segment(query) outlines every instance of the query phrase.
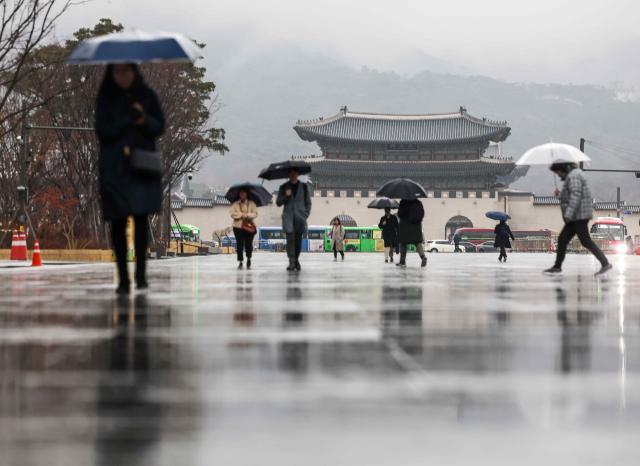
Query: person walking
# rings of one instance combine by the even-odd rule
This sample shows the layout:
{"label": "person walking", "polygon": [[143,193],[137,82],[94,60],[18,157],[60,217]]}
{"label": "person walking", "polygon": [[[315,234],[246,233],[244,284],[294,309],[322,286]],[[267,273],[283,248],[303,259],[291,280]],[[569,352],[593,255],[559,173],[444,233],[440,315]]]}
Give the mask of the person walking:
{"label": "person walking", "polygon": [[243,269],[243,253],[246,254],[247,261],[246,266],[250,270],[252,263],[253,240],[257,230],[255,220],[258,216],[256,203],[249,198],[249,192],[245,189],[241,189],[238,194],[240,198],[231,204],[230,209],[230,215],[233,220],[232,224],[234,235],[236,239],[236,249],[239,269]]}
{"label": "person walking", "polygon": [[562,179],[564,183],[560,195],[560,203],[562,214],[565,224],[558,238],[558,243],[555,264],[544,273],[555,274],[562,272],[562,264],[565,258],[567,246],[573,237],[577,235],[581,244],[593,254],[601,264],[601,268],[595,275],[601,275],[609,271],[612,267],[605,255],[591,239],[588,229],[588,223],[593,214],[593,199],[584,174],[574,163],[559,161],[551,165],[550,169]]}
{"label": "person walking", "polygon": [[287,271],[301,270],[299,259],[301,251],[302,237],[307,228],[307,220],[310,214],[312,205],[308,185],[299,180],[299,170],[295,168],[291,168],[288,173],[289,180],[280,186],[276,200],[276,206],[283,206],[282,219],[283,230],[286,235],[286,248],[289,261]]}
{"label": "person walking", "polygon": [[396,216],[392,214],[390,208],[384,208],[385,215],[381,217],[378,226],[382,231],[382,235],[384,243],[384,247],[385,263],[393,263],[393,254],[397,244],[398,238],[398,220]]}
{"label": "person walking", "polygon": [[344,228],[341,223],[340,219],[336,217],[334,220],[331,233],[331,245],[334,257],[334,263],[337,259],[338,253],[340,253],[342,262],[344,260],[345,255],[344,252],[344,246],[345,232]]}
{"label": "person walking", "polygon": [[463,252],[460,246],[461,239],[460,234],[456,233],[455,233],[453,237],[454,246],[455,246],[454,252],[458,253],[459,252]]}
{"label": "person walking", "polygon": [[427,266],[427,259],[424,250],[424,240],[422,232],[422,223],[424,216],[424,209],[420,199],[402,199],[398,208],[399,226],[400,260],[397,266],[406,267],[406,258],[409,244],[414,244],[421,259],[421,267]]}
{"label": "person walking", "polygon": [[511,245],[510,240],[516,240],[510,228],[506,222],[506,220],[500,220],[499,224],[497,224],[494,230],[495,238],[494,243],[494,247],[499,248],[500,252],[498,260],[506,262],[507,261],[507,257],[506,248],[511,249]]}
{"label": "person walking", "polygon": [[119,280],[117,292],[121,294],[130,292],[130,282],[127,266],[127,251],[126,228],[128,217],[133,215],[134,221],[136,266],[135,279],[138,290],[149,288],[146,276],[146,254],[148,239],[148,215],[159,212],[161,208],[162,194],[161,176],[145,175],[136,172],[132,169],[130,160],[136,150],[155,151],[157,138],[164,134],[165,122],[160,103],[155,93],[145,82],[137,66],[133,64],[114,64],[107,66],[97,97],[95,116],[95,127],[100,150],[98,164],[99,186],[103,216],[110,224],[112,246],[115,254]]}

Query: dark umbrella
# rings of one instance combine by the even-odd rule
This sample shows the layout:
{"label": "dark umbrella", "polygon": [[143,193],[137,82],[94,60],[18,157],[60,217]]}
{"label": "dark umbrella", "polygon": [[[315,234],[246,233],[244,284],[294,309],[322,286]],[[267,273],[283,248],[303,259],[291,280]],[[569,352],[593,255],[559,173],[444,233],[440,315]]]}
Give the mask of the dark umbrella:
{"label": "dark umbrella", "polygon": [[394,209],[398,209],[400,204],[396,201],[387,197],[378,197],[372,201],[368,204],[368,208],[377,209],[387,209],[385,208]]}
{"label": "dark umbrella", "polygon": [[259,173],[258,177],[267,180],[271,180],[288,178],[289,171],[292,169],[297,169],[301,175],[307,174],[311,172],[311,167],[309,163],[301,160],[286,160],[288,161],[273,163]]}
{"label": "dark umbrella", "polygon": [[510,219],[511,217],[506,213],[499,211],[490,211],[485,213],[486,217],[487,217],[493,220],[500,221],[504,220],[505,221]]}
{"label": "dark umbrella", "polygon": [[397,178],[386,183],[377,191],[377,195],[381,197],[386,197],[394,199],[406,199],[410,200],[418,198],[426,198],[427,194],[424,188],[418,183],[412,180],[405,178]]}
{"label": "dark umbrella", "polygon": [[343,214],[339,214],[331,220],[331,226],[335,222],[336,218],[340,220],[341,225],[345,227],[356,227],[358,226],[356,221],[349,215]]}
{"label": "dark umbrella", "polygon": [[225,195],[225,198],[231,202],[236,202],[239,198],[239,194],[241,190],[246,190],[250,199],[254,201],[258,207],[264,206],[270,204],[272,201],[272,195],[263,185],[247,182],[232,185]]}

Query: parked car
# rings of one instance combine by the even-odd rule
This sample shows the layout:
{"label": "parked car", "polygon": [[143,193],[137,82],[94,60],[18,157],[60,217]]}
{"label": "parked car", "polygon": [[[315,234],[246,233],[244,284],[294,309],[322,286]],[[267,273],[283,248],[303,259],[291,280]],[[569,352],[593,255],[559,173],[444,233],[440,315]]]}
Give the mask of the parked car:
{"label": "parked car", "polygon": [[465,252],[473,252],[473,253],[477,252],[477,249],[475,244],[470,242],[464,241],[466,242],[460,242],[459,245],[461,249]]}
{"label": "parked car", "polygon": [[480,243],[477,247],[477,251],[482,253],[483,252],[498,252],[499,248],[494,247],[494,241],[486,241],[482,243]]}
{"label": "parked car", "polygon": [[455,245],[446,240],[430,240],[432,241],[427,241],[425,249],[429,252],[435,253],[440,252],[455,252]]}

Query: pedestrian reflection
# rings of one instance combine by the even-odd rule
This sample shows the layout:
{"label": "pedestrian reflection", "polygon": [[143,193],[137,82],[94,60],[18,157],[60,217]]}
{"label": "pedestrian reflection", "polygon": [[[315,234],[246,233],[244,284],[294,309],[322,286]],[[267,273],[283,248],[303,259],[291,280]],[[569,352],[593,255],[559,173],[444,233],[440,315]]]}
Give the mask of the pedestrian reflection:
{"label": "pedestrian reflection", "polygon": [[148,327],[149,314],[146,295],[136,295],[133,300],[127,295],[116,297],[112,303],[111,319],[115,335],[106,345],[104,377],[99,386],[97,403],[98,419],[96,451],[99,465],[130,464],[134,459],[139,464],[146,464],[145,458],[150,456],[152,448],[159,439],[163,415],[162,404],[150,400],[148,394],[151,384],[151,375],[149,355],[149,343],[145,333]]}
{"label": "pedestrian reflection", "polygon": [[238,308],[236,312],[234,312],[233,317],[234,324],[240,326],[251,326],[255,324],[256,316],[253,298],[253,275],[249,274],[238,274],[237,278],[236,295],[236,301]]}
{"label": "pedestrian reflection", "polygon": [[[279,367],[283,370],[295,372],[304,372],[308,369],[309,347],[309,343],[300,336],[295,337],[296,333],[284,331],[284,336],[285,340],[280,343],[279,348]],[[306,319],[306,315],[300,311],[303,297],[299,276],[293,274],[288,276],[286,296],[286,305],[287,309],[283,315],[283,324],[284,328],[293,330],[301,328],[304,324]],[[291,337],[293,340],[286,340]]]}
{"label": "pedestrian reflection", "polygon": [[557,320],[561,328],[560,371],[565,373],[589,371],[590,367],[591,344],[590,339],[590,328],[594,318],[593,314],[580,309],[581,305],[581,296],[580,287],[578,287],[577,296],[577,305],[572,312],[567,304],[567,296],[566,291],[558,286],[555,290],[557,303]]}
{"label": "pedestrian reflection", "polygon": [[511,309],[506,308],[505,304],[510,302],[510,295],[512,290],[511,285],[512,281],[510,274],[504,275],[504,269],[495,275],[495,291],[496,305],[495,318],[498,324],[501,326],[508,324]]}
{"label": "pedestrian reflection", "polygon": [[384,338],[394,339],[405,352],[411,355],[418,355],[423,353],[424,337],[422,307],[422,287],[409,287],[395,288],[388,286],[384,286],[382,295],[383,307],[382,322]]}

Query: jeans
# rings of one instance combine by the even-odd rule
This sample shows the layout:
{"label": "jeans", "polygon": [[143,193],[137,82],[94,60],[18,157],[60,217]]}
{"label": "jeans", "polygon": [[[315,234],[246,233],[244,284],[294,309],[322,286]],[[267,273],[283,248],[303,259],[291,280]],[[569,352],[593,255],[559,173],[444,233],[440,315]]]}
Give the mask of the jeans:
{"label": "jeans", "polygon": [[[126,232],[127,218],[122,219],[113,219],[111,222],[111,235],[112,245],[116,258],[117,267],[120,283],[127,284],[130,282],[127,267],[127,245]],[[134,216],[134,242],[136,261],[136,271],[135,275],[137,283],[144,283],[146,280],[146,252],[148,241],[148,226],[147,215]]]}
{"label": "jeans", "polygon": [[337,250],[337,246],[334,242],[333,249],[334,258],[337,259],[338,252],[339,253],[340,253],[342,259],[344,259],[344,251],[339,251]]}
{"label": "jeans", "polygon": [[[403,264],[406,262],[406,258],[408,249],[408,244],[401,244],[400,247],[400,263]],[[417,243],[416,246],[417,251],[420,257],[423,258],[425,257],[424,247],[424,243]]]}
{"label": "jeans", "polygon": [[286,246],[287,254],[291,262],[292,261],[298,261],[301,251],[302,242],[302,238],[303,232],[295,232],[293,233],[286,233]]}
{"label": "jeans", "polygon": [[577,235],[581,244],[593,254],[603,266],[608,265],[608,260],[604,254],[593,241],[590,236],[588,229],[588,220],[579,220],[577,221],[567,222],[563,228],[558,238],[558,245],[555,264],[554,267],[561,268],[563,262],[566,254],[566,250],[569,243],[574,236]]}
{"label": "jeans", "polygon": [[237,258],[239,262],[243,262],[243,253],[247,253],[246,254],[247,259],[251,259],[252,255],[253,247],[253,241],[255,234],[246,231],[239,228],[234,227],[233,230],[236,241],[236,246]]}

